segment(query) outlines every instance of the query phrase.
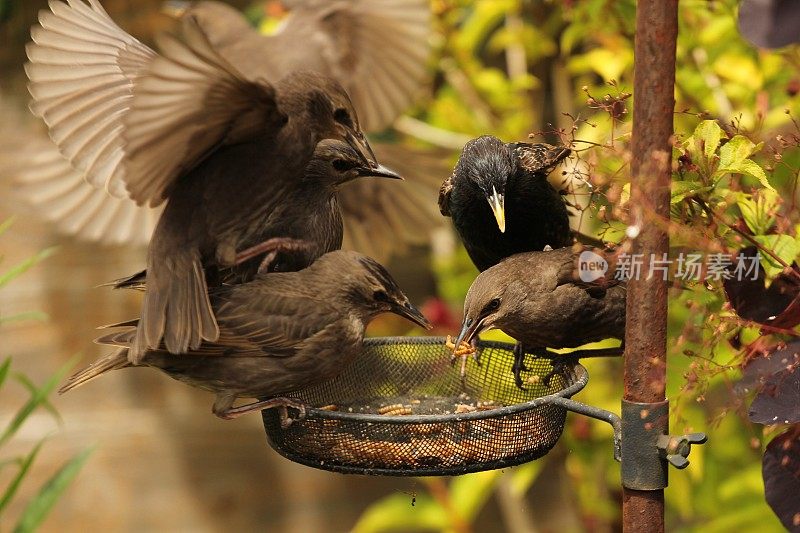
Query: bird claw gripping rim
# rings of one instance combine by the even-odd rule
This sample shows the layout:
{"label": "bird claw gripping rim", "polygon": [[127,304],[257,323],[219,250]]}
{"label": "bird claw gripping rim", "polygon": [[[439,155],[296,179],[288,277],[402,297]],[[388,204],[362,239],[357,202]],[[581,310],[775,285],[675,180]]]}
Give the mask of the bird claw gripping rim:
{"label": "bird claw gripping rim", "polygon": [[[479,366],[470,360],[470,371],[462,380],[459,370],[450,365],[450,353],[441,337],[391,337],[368,339],[361,354],[337,377],[325,383],[289,393],[310,406],[304,419],[282,430],[277,414],[269,410],[262,413],[269,444],[278,452],[291,460],[313,467],[340,472],[377,475],[454,475],[513,466],[543,457],[555,445],[562,433],[568,410],[609,422],[614,429],[615,459],[620,459],[620,418],[612,413],[571,400],[588,382],[587,370],[575,361],[567,365],[556,365],[557,371],[550,380],[530,380],[525,390],[517,389],[510,369],[513,345],[499,342],[480,342],[477,347],[484,362]],[[530,374],[543,376],[553,372],[554,366],[549,357],[529,361]]]}

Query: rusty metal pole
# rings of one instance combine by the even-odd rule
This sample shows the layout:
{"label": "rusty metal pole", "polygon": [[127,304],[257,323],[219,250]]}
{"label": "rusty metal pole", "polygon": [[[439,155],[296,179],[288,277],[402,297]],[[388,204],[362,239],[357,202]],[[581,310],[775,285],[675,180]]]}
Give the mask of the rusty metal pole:
{"label": "rusty metal pole", "polygon": [[[671,139],[673,132],[674,90],[678,0],[638,0],[636,17],[632,160],[631,205],[635,206],[634,222],[641,229],[633,244],[632,254],[643,254],[641,277],[628,281],[627,298],[627,321],[624,364],[624,401],[664,406],[666,375],[667,284],[660,274],[647,279],[651,254],[660,259],[668,250],[669,238],[662,225],[647,221],[652,216],[669,218],[671,163]],[[623,486],[623,532],[664,532],[664,488],[653,490],[634,490]],[[642,419],[647,417],[649,409],[641,408]],[[623,417],[623,447],[625,442],[625,421]],[[627,455],[623,452],[623,465]]]}

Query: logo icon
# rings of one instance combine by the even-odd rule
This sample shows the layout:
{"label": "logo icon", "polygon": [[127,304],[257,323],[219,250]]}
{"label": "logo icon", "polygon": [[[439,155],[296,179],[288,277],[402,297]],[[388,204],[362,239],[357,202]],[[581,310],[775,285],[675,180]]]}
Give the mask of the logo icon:
{"label": "logo icon", "polygon": [[592,282],[604,276],[608,269],[608,263],[601,255],[585,249],[579,256],[578,270],[581,281],[588,283]]}

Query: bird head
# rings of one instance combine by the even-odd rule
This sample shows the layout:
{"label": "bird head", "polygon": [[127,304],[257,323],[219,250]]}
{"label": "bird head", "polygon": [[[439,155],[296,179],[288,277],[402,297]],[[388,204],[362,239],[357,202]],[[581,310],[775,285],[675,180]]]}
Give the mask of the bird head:
{"label": "bird head", "polygon": [[340,288],[346,292],[347,300],[358,310],[365,323],[380,314],[388,312],[396,314],[405,318],[426,329],[431,329],[432,325],[421,312],[412,305],[409,300],[385,268],[376,261],[356,252],[342,250],[326,254],[318,262],[324,260],[331,262],[331,267],[336,268],[340,281]]}
{"label": "bird head", "polygon": [[505,205],[504,201],[507,182],[509,178],[514,172],[514,166],[510,151],[502,141],[492,136],[483,136],[466,143],[455,169],[456,179],[465,180],[478,188],[488,203],[497,223],[500,232],[504,233],[506,228]]}
{"label": "bird head", "polygon": [[321,139],[328,138],[342,140],[351,146],[360,156],[365,164],[377,165],[377,159],[360,126],[357,113],[346,90],[333,78],[309,71],[298,71],[288,76],[281,83],[283,89],[287,88],[292,92],[304,94],[307,99],[307,106],[308,118],[318,129]]}
{"label": "bird head", "polygon": [[379,164],[369,164],[365,162],[363,157],[352,147],[343,141],[332,139],[326,139],[317,144],[313,157],[307,165],[305,175],[318,183],[330,184],[335,187],[355,179],[363,177],[372,177],[396,179],[403,179],[399,174]]}
{"label": "bird head", "polygon": [[501,282],[496,274],[501,271],[498,267],[502,267],[502,263],[485,271],[478,276],[467,293],[464,306],[464,316],[460,332],[456,341],[456,346],[460,346],[461,342],[470,342],[482,332],[490,329],[501,328],[507,319],[515,313],[517,305],[522,299],[516,296],[517,283],[513,281],[506,284]]}

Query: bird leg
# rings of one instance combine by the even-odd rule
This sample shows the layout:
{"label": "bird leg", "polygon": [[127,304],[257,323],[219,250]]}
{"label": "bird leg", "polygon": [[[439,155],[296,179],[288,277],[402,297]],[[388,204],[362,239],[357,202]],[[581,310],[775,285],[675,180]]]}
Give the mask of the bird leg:
{"label": "bird leg", "polygon": [[[223,419],[231,420],[250,412],[273,408],[278,408],[280,412],[280,423],[282,428],[286,429],[296,420],[302,420],[306,415],[306,405],[299,400],[281,397],[277,397],[266,400],[259,401],[235,407],[231,405],[223,409],[219,409],[216,402],[213,410],[215,415]],[[298,416],[293,419],[288,416],[287,408],[292,408],[298,411]]]}
{"label": "bird leg", "polygon": [[512,365],[512,370],[516,386],[520,389],[524,391],[523,382],[521,376],[521,372],[529,370],[524,363],[525,355],[526,351],[522,343],[517,342],[513,349],[514,361]]}
{"label": "bird leg", "polygon": [[305,240],[282,237],[275,237],[246,249],[236,254],[234,264],[238,265],[262,254],[266,254],[259,266],[258,273],[268,269],[279,252],[305,252],[311,247],[311,243]]}
{"label": "bird leg", "polygon": [[612,348],[589,349],[585,350],[577,350],[567,353],[560,353],[544,350],[541,357],[550,359],[552,362],[552,370],[547,374],[541,378],[545,385],[548,386],[550,381],[555,375],[563,373],[563,368],[569,364],[573,364],[584,358],[616,356],[621,356],[624,351],[624,341],[621,346]]}

